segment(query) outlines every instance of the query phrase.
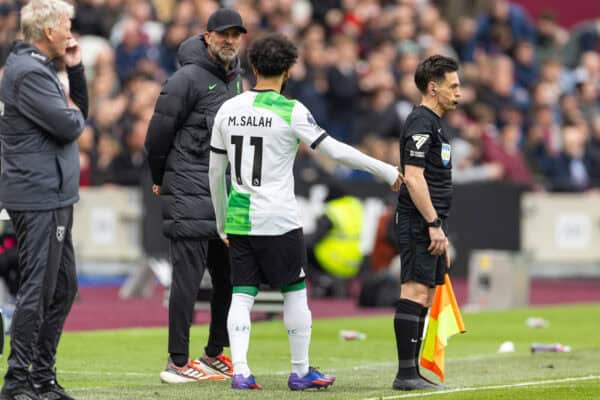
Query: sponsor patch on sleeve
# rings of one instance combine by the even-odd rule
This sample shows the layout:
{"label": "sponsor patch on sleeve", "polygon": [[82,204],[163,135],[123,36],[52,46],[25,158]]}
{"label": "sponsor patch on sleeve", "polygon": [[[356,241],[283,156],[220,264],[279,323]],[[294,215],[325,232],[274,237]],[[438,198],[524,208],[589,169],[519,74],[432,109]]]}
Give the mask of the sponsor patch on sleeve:
{"label": "sponsor patch on sleeve", "polygon": [[417,150],[421,148],[429,139],[429,134],[415,134],[411,137],[414,142],[415,142],[415,146],[417,149]]}
{"label": "sponsor patch on sleeve", "polygon": [[410,157],[421,158],[425,158],[425,154],[424,152],[411,150],[409,152]]}
{"label": "sponsor patch on sleeve", "polygon": [[441,155],[441,159],[443,163],[444,166],[447,166],[450,160],[451,156],[451,145],[446,143],[442,143]]}

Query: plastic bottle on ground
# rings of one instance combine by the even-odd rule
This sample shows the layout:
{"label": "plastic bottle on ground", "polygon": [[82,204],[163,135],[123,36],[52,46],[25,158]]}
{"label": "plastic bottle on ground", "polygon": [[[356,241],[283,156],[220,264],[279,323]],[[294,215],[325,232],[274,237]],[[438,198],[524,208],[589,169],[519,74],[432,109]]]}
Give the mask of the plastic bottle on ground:
{"label": "plastic bottle on ground", "polygon": [[531,353],[542,352],[571,352],[571,347],[566,345],[562,345],[561,343],[533,343],[531,346]]}
{"label": "plastic bottle on ground", "polygon": [[365,333],[360,332],[352,330],[340,330],[339,334],[341,339],[348,340],[365,340],[367,336]]}

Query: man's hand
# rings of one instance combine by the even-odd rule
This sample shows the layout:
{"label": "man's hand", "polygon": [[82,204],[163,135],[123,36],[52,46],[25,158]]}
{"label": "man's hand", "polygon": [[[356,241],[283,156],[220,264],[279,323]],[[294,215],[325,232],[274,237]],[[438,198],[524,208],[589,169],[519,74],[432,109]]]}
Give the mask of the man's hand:
{"label": "man's hand", "polygon": [[403,182],[401,176],[399,175],[394,184],[390,186],[392,191],[395,192],[397,192],[400,188]]}
{"label": "man's hand", "polygon": [[398,168],[398,176],[394,184],[392,185],[391,186],[391,190],[395,192],[399,190],[401,186],[404,181],[404,177],[401,171],[400,172],[400,168]]}
{"label": "man's hand", "polygon": [[76,66],[81,63],[81,52],[79,44],[75,38],[72,38],[67,45],[66,51],[63,59],[67,67],[72,67]]}
{"label": "man's hand", "polygon": [[229,247],[229,241],[226,233],[222,232],[218,232],[218,234],[221,239],[226,246]]}
{"label": "man's hand", "polygon": [[445,252],[445,256],[447,269],[450,269],[451,267],[451,261],[449,251],[449,245],[447,245],[447,248]]}
{"label": "man's hand", "polygon": [[152,187],[152,191],[156,196],[160,195],[160,185],[157,185],[153,184]]}
{"label": "man's hand", "polygon": [[448,241],[442,228],[429,227],[430,244],[427,250],[433,255],[438,256],[442,255],[446,252],[447,254],[448,245]]}

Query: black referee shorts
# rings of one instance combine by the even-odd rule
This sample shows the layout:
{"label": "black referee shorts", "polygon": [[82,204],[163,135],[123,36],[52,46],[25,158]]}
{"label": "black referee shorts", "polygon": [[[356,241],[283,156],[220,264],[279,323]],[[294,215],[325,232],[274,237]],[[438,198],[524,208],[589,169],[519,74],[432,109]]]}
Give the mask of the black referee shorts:
{"label": "black referee shorts", "polygon": [[272,236],[264,236],[228,235],[232,282],[234,286],[258,286],[263,282],[269,285],[274,289],[280,289],[305,277],[305,269],[307,262],[306,249],[302,229],[298,228],[282,235]]}
{"label": "black referee shorts", "polygon": [[[401,282],[404,283],[411,281],[415,281],[431,288],[444,283],[444,278],[447,271],[447,267],[445,255],[439,256],[435,256],[429,253],[428,249],[430,241],[427,223],[418,212],[401,210],[397,210],[395,216],[395,232],[397,245],[400,251],[401,261]],[[447,235],[447,221],[443,220],[442,228]]]}

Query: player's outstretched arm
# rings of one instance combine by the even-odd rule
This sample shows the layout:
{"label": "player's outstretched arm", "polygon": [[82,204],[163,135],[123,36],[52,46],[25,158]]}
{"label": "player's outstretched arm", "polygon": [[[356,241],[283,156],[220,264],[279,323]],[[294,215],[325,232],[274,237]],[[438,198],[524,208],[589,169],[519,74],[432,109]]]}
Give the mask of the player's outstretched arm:
{"label": "player's outstretched arm", "polygon": [[402,183],[403,177],[396,167],[366,155],[354,148],[329,136],[328,136],[320,142],[316,148],[316,150],[338,162],[351,168],[363,170],[379,177],[385,181],[391,186],[392,190],[397,191]]}
{"label": "player's outstretched arm", "polygon": [[224,240],[226,240],[226,236],[224,231],[227,205],[227,190],[225,178],[228,161],[227,156],[228,155],[211,151],[209,166],[209,175],[211,198],[215,212],[217,229],[219,236]]}

